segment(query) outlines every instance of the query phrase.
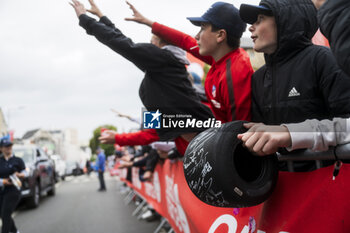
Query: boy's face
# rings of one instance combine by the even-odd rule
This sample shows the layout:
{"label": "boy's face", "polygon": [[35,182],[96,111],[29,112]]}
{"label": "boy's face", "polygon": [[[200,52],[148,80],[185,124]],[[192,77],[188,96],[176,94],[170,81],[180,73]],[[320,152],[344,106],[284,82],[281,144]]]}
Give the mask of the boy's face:
{"label": "boy's face", "polygon": [[268,16],[260,14],[258,17],[257,21],[250,27],[249,26],[249,30],[252,34],[251,38],[253,39],[254,45],[254,50],[258,52],[262,52],[267,54],[271,54],[275,52],[277,48],[277,27],[275,22],[275,18],[272,16]]}
{"label": "boy's face", "polygon": [[217,47],[218,43],[217,41],[218,31],[214,32],[212,32],[212,28],[211,24],[207,23],[203,23],[202,22],[200,31],[198,33],[195,38],[196,38],[199,47],[199,51],[200,55],[205,56],[209,56],[213,55]]}

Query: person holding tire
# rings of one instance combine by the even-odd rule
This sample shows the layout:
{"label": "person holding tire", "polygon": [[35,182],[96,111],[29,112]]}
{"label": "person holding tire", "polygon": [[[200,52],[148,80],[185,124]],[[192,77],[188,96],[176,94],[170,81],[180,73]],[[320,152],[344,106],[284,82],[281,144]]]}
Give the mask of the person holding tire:
{"label": "person holding tire", "polygon": [[[323,151],[328,150],[330,146],[345,144],[350,142],[350,118],[335,118],[331,120],[325,119],[323,120],[309,119],[303,122],[294,124],[284,124],[280,126],[275,126],[259,124],[260,125],[247,124],[247,128],[253,128],[245,135],[238,136],[246,142],[252,135],[252,131],[258,134],[254,143],[246,144],[248,148],[261,155],[265,154],[261,150],[259,145],[263,145],[259,141],[268,144],[267,150],[267,154],[276,152],[280,147],[287,147],[290,151],[298,149],[310,149],[314,151]],[[335,0],[331,1],[319,0],[313,0],[314,5],[318,10],[318,19],[321,30],[326,37],[330,40],[330,44],[334,55],[343,71],[350,75],[349,61],[350,57],[350,44],[347,39],[350,35],[350,31],[347,23],[350,19],[350,2],[346,0]],[[294,132],[308,132],[302,134]]]}
{"label": "person holding tire", "polygon": [[8,139],[1,139],[1,150],[3,155],[0,159],[0,216],[2,220],[2,233],[18,232],[14,221],[11,216],[17,205],[19,201],[21,196],[20,189],[20,184],[15,185],[14,183],[16,179],[14,178],[10,178],[11,176],[15,176],[19,178],[23,178],[26,176],[25,171],[25,166],[24,161],[20,158],[15,156],[12,151],[12,147],[13,143]]}
{"label": "person holding tire", "polygon": [[[276,140],[288,133],[287,127],[278,125],[286,123],[295,123],[314,118],[320,120],[348,116],[350,112],[350,79],[339,67],[330,49],[322,46],[313,45],[310,40],[318,28],[317,17],[317,10],[311,1],[298,0],[292,4],[286,0],[262,0],[259,6],[242,4],[240,8],[240,15],[243,21],[252,24],[249,28],[254,44],[254,51],[263,52],[265,56],[266,64],[254,73],[252,79],[252,122],[261,122],[268,125],[277,125],[266,130],[268,132],[280,132],[276,136]],[[264,126],[253,124],[245,124],[249,132],[238,136],[252,151],[260,155],[267,155],[273,153],[269,141],[265,138],[259,142],[259,134],[253,132],[260,132]],[[295,162],[293,171],[311,171],[316,169],[315,163],[305,162]],[[288,141],[281,141],[281,146],[289,147]],[[281,169],[287,171],[287,166],[283,165]],[[331,165],[326,163],[322,166]]]}
{"label": "person holding tire", "polygon": [[[257,154],[264,156],[274,152],[272,145],[274,141],[280,141],[282,147],[290,146],[288,140],[283,140],[288,133],[287,127],[280,124],[301,122],[307,119],[330,119],[336,117],[347,117],[350,112],[350,79],[339,67],[330,49],[322,46],[313,45],[310,40],[318,28],[317,17],[317,10],[311,1],[305,0],[262,0],[258,6],[243,4],[239,7],[242,20],[252,25],[248,28],[252,35],[255,51],[264,53],[266,62],[264,66],[254,73],[252,80],[252,121],[267,124],[244,124],[249,131],[236,136],[243,141],[245,146]],[[278,220],[274,226],[274,231],[299,232],[343,232],[349,229],[349,217],[347,210],[350,205],[348,198],[350,192],[346,176],[339,177],[334,182],[332,175],[339,160],[335,156],[333,161],[297,161],[279,162],[280,177],[274,193],[264,205],[263,214],[259,220],[258,227],[267,228],[268,219],[275,213],[279,213]],[[299,129],[295,134],[301,136],[305,133],[305,129]],[[349,168],[349,164],[343,164],[344,174]],[[331,209],[331,217],[325,213]],[[297,226],[302,226],[302,230],[296,230]],[[284,210],[288,210],[288,214],[283,214]]]}

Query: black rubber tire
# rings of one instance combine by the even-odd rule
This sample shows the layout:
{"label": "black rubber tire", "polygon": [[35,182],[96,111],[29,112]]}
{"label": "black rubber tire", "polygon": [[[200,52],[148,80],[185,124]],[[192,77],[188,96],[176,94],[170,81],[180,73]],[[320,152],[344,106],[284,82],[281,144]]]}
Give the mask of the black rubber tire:
{"label": "black rubber tire", "polygon": [[236,121],[224,124],[221,128],[214,128],[206,130],[193,139],[186,150],[184,161],[184,167],[185,177],[188,184],[193,193],[201,200],[209,205],[221,207],[248,207],[260,204],[266,200],[272,193],[277,181],[278,175],[278,162],[275,155],[265,156],[256,156],[251,154],[247,149],[242,146],[242,142],[237,139],[237,134],[247,132],[243,125],[244,121]]}
{"label": "black rubber tire", "polygon": [[56,187],[55,186],[56,182],[54,181],[57,179],[53,178],[52,177],[51,189],[47,192],[48,196],[55,196],[56,192]]}
{"label": "black rubber tire", "polygon": [[37,208],[39,206],[40,200],[40,186],[38,182],[37,181],[34,185],[33,190],[34,188],[33,193],[33,195],[28,198],[27,197],[26,204],[29,209],[30,208]]}

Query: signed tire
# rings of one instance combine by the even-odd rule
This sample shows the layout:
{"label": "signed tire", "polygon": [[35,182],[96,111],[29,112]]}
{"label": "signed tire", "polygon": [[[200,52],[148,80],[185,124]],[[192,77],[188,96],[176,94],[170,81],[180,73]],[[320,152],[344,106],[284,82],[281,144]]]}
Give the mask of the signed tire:
{"label": "signed tire", "polygon": [[251,154],[247,149],[242,146],[242,141],[237,139],[237,134],[247,132],[243,125],[244,121],[236,121],[224,124],[221,128],[212,128],[205,131],[195,137],[189,145],[186,151],[184,161],[184,167],[185,177],[188,184],[193,193],[202,201],[212,206],[225,207],[247,207],[257,205],[265,201],[272,193],[278,178],[278,162],[275,155],[265,156],[256,156]]}

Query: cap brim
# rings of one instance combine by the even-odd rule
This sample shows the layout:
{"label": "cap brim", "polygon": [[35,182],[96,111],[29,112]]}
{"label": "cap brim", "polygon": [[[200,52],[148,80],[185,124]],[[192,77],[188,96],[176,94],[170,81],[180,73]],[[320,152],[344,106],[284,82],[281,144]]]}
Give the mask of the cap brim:
{"label": "cap brim", "polygon": [[201,26],[201,23],[209,23],[209,21],[204,19],[205,18],[199,17],[187,17],[187,18],[190,22],[196,26]]}
{"label": "cap brim", "polygon": [[246,4],[241,4],[239,12],[240,12],[240,16],[243,21],[249,24],[254,24],[257,20],[259,14],[261,14],[271,16],[273,15],[272,11],[268,8],[262,5],[259,6]]}

